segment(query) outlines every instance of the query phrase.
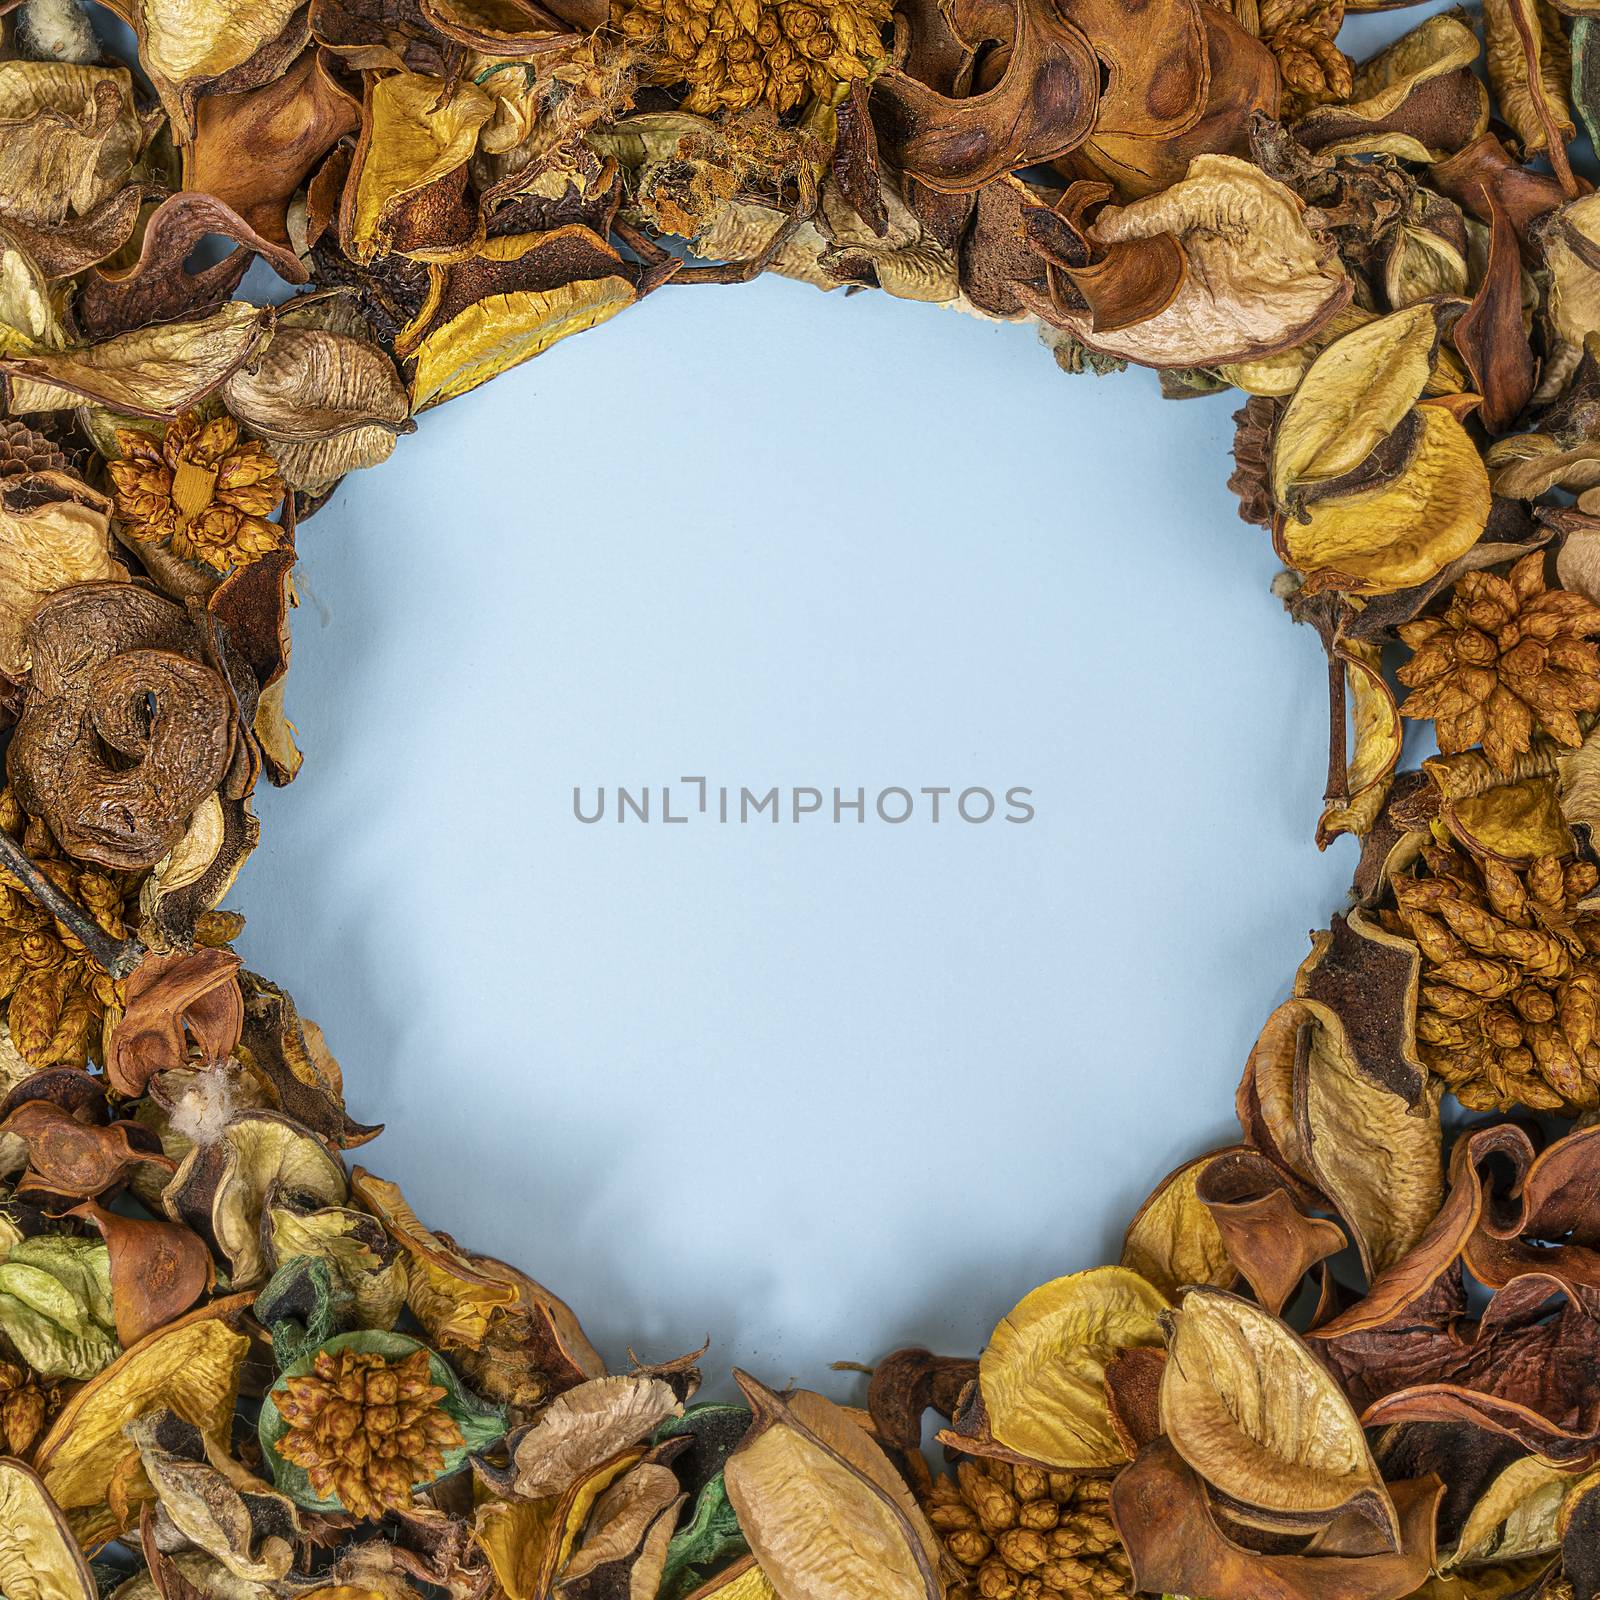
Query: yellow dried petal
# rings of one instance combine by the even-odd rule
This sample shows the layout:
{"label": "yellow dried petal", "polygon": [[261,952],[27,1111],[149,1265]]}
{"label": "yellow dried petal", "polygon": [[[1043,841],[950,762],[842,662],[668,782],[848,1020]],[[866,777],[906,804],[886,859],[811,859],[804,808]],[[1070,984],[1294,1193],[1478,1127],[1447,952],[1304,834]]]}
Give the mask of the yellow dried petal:
{"label": "yellow dried petal", "polygon": [[1481,456],[1463,426],[1442,405],[1421,405],[1422,433],[1411,461],[1394,481],[1355,494],[1313,502],[1306,522],[1289,519],[1281,535],[1285,560],[1308,577],[1323,576],[1342,587],[1369,592],[1386,592],[1423,583],[1476,543],[1487,523],[1491,502],[1490,486]]}
{"label": "yellow dried petal", "polygon": [[1119,1350],[1161,1344],[1160,1316],[1170,1304],[1162,1293],[1133,1271],[1117,1266],[1093,1269],[1054,1280],[1029,1293],[999,1324],[980,1360],[980,1386],[991,1433],[999,1443],[1031,1459],[1062,1470],[1101,1470],[1121,1463],[1127,1456],[1111,1424],[1104,1389],[1104,1367]]}
{"label": "yellow dried petal", "polygon": [[520,363],[538,355],[563,338],[601,324],[634,302],[634,286],[617,274],[574,282],[546,291],[522,291],[488,297],[473,304],[429,334],[418,344],[412,388],[413,410],[436,404],[464,393]]}

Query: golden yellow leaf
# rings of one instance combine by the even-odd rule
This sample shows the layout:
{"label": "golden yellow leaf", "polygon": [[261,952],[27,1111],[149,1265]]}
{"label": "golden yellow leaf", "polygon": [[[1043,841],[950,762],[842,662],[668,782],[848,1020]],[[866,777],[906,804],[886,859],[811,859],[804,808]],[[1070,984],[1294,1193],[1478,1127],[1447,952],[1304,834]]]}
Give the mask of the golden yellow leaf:
{"label": "golden yellow leaf", "polygon": [[1280,504],[1287,504],[1295,488],[1336,479],[1356,469],[1398,426],[1422,394],[1428,380],[1438,336],[1436,311],[1431,305],[1419,305],[1367,323],[1333,342],[1312,362],[1283,415],[1274,438],[1271,488]]}
{"label": "golden yellow leaf", "polygon": [[695,1590],[686,1600],[777,1600],[777,1593],[753,1557],[746,1557],[736,1562]]}
{"label": "golden yellow leaf", "polygon": [[1451,830],[1474,850],[1525,863],[1544,855],[1566,856],[1575,848],[1567,822],[1587,820],[1583,805],[1600,797],[1583,797],[1585,768],[1595,758],[1582,747],[1569,751],[1541,739],[1507,778],[1477,750],[1426,759],[1422,768],[1441,795],[1441,814]]}
{"label": "golden yellow leaf", "polygon": [[69,1532],[60,1511],[34,1472],[16,1460],[0,1460],[0,1591],[10,1600],[97,1600],[97,1588],[83,1556]]}
{"label": "golden yellow leaf", "polygon": [[[1321,1002],[1303,998],[1287,1001],[1270,1016],[1254,1048],[1249,1069],[1261,1101],[1261,1111],[1286,1162],[1329,1198],[1353,1234],[1370,1280],[1409,1252],[1435,1217],[1443,1201],[1442,1144],[1437,1092],[1430,1092],[1415,1114],[1400,1095],[1380,1087],[1360,1071],[1337,1013]],[[1411,942],[1381,930],[1353,912],[1349,921],[1366,938],[1416,956]],[[1301,1029],[1309,1029],[1302,1058],[1299,1046]]]}
{"label": "golden yellow leaf", "polygon": [[107,499],[67,473],[45,472],[0,485],[0,671],[16,680],[25,676],[31,663],[25,628],[35,606],[46,596],[75,583],[126,580],[128,571],[111,554],[109,527],[111,504]]}
{"label": "golden yellow leaf", "polygon": [[1187,273],[1173,301],[1154,316],[1115,331],[1096,333],[1088,316],[1065,318],[1071,332],[1091,349],[1155,367],[1189,367],[1254,361],[1300,344],[1346,305],[1353,290],[1330,240],[1310,230],[1301,200],[1250,162],[1221,154],[1196,156],[1183,180],[1161,193],[1101,211],[1090,230],[1094,241],[1104,246],[1170,234],[1178,241],[1187,260]]}
{"label": "golden yellow leaf", "polygon": [[1543,239],[1544,262],[1550,274],[1549,313],[1556,331],[1572,345],[1582,348],[1587,336],[1600,327],[1600,268],[1594,264],[1600,259],[1600,193],[1585,195],[1563,206],[1550,218]]}
{"label": "golden yellow leaf", "polygon": [[479,132],[493,115],[495,102],[471,81],[449,86],[439,79],[405,71],[371,81],[362,149],[350,217],[348,249],[355,260],[366,262],[385,250],[388,223],[397,206],[409,196],[456,171],[473,155]]}
{"label": "golden yellow leaf", "polygon": [[408,1257],[399,1249],[386,1256],[382,1227],[366,1213],[347,1207],[325,1207],[308,1211],[279,1204],[269,1209],[267,1228],[274,1257],[281,1262],[300,1255],[327,1261],[339,1286],[349,1295],[361,1327],[392,1330],[405,1304],[408,1284]]}
{"label": "golden yellow leaf", "polygon": [[1196,1183],[1214,1158],[1209,1155],[1187,1163],[1165,1178],[1139,1209],[1125,1235],[1120,1263],[1171,1299],[1185,1286],[1204,1284],[1225,1288],[1234,1284],[1238,1275],[1210,1209],[1197,1197]]}
{"label": "golden yellow leaf", "polygon": [[1159,1319],[1169,1300],[1134,1271],[1112,1265],[1059,1278],[1032,1291],[998,1324],[980,1360],[980,1389],[993,1438],[1007,1448],[1042,1464],[1065,1470],[1100,1470],[1123,1462],[1127,1456],[1111,1423],[1103,1385],[1106,1364],[1122,1348],[1158,1346],[1163,1341]]}
{"label": "golden yellow leaf", "polygon": [[1351,719],[1354,730],[1354,755],[1347,768],[1347,795],[1343,802],[1329,802],[1319,820],[1316,838],[1321,849],[1340,833],[1366,834],[1377,819],[1402,750],[1403,726],[1395,697],[1382,671],[1381,650],[1377,645],[1340,640],[1335,647],[1344,665]]}
{"label": "golden yellow leaf", "polygon": [[1560,1546],[1559,1516],[1563,1503],[1580,1478],[1578,1472],[1556,1468],[1530,1455],[1513,1461],[1496,1476],[1473,1505],[1450,1556],[1441,1565],[1441,1570],[1492,1562],[1507,1562],[1555,1551]]}
{"label": "golden yellow leaf", "polygon": [[1172,1333],[1160,1391],[1160,1424],[1188,1465],[1231,1503],[1235,1515],[1255,1526],[1310,1532],[1331,1523],[1341,1512],[1355,1510],[1373,1520],[1391,1549],[1398,1548],[1398,1519],[1355,1412],[1329,1372],[1287,1325],[1254,1303],[1215,1289],[1195,1289],[1170,1318]]}
{"label": "golden yellow leaf", "polygon": [[1287,519],[1281,538],[1283,559],[1306,576],[1358,592],[1387,592],[1425,582],[1475,543],[1486,527],[1492,498],[1483,459],[1462,424],[1443,406],[1425,403],[1418,408],[1422,432],[1410,461],[1393,481],[1348,495],[1313,501],[1306,509],[1306,521]]}
{"label": "golden yellow leaf", "polygon": [[121,1484],[133,1513],[154,1494],[121,1427],[141,1414],[164,1407],[172,1410],[226,1451],[234,1418],[240,1371],[251,1341],[231,1329],[223,1318],[248,1306],[253,1296],[248,1293],[214,1302],[141,1340],[76,1392],[57,1417],[35,1453],[35,1465],[48,1491],[66,1514],[75,1536],[85,1545],[96,1544],[124,1530],[106,1500],[114,1483]]}
{"label": "golden yellow leaf", "polygon": [[193,321],[157,324],[114,336],[99,343],[57,353],[0,356],[0,372],[9,378],[11,411],[21,414],[70,408],[87,401],[138,417],[169,418],[197,404],[246,363],[272,334],[272,310],[237,300]]}
{"label": "golden yellow leaf", "polygon": [[644,1451],[636,1448],[622,1453],[589,1471],[559,1493],[536,1500],[491,1500],[478,1507],[472,1535],[487,1556],[495,1578],[508,1600],[546,1600],[554,1581],[565,1566],[599,1497],[640,1461]]}
{"label": "golden yellow leaf", "polygon": [[0,232],[0,355],[29,353],[41,349],[59,349],[66,343],[66,336],[45,274],[27,253]]}
{"label": "golden yellow leaf", "polygon": [[781,1600],[941,1600],[940,1546],[919,1505],[889,1459],[848,1411],[807,1390],[782,1398],[742,1373],[736,1375],[756,1414],[750,1430],[725,1464],[725,1485],[741,1529]]}
{"label": "golden yellow leaf", "polygon": [[516,365],[538,355],[563,338],[599,325],[631,304],[636,296],[633,286],[619,274],[569,283],[547,291],[520,291],[481,299],[427,335],[418,346],[412,388],[413,410],[458,396]]}
{"label": "golden yellow leaf", "polygon": [[152,74],[176,86],[216,78],[249,60],[258,50],[278,37],[298,8],[296,0],[139,0],[134,19],[140,38],[142,62]]}
{"label": "golden yellow leaf", "polygon": [[408,1303],[431,1340],[447,1348],[481,1344],[495,1311],[516,1305],[520,1294],[515,1282],[474,1266],[424,1227],[395,1185],[357,1167],[352,1175],[351,1187],[358,1200],[378,1217],[390,1234],[405,1248],[410,1259]]}

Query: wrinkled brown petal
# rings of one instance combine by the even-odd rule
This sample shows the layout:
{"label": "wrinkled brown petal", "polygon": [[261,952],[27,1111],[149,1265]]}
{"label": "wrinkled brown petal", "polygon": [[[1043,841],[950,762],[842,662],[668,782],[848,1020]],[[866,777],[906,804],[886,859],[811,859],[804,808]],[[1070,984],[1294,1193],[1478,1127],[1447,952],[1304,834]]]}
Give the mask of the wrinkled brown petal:
{"label": "wrinkled brown petal", "polygon": [[1490,434],[1507,432],[1531,399],[1536,381],[1536,363],[1523,322],[1520,253],[1514,228],[1491,190],[1484,195],[1491,217],[1491,243],[1485,276],[1471,304],[1453,329],[1453,341],[1468,366],[1483,401],[1477,413]]}
{"label": "wrinkled brown petal", "polygon": [[38,606],[28,628],[34,668],[25,706],[7,755],[8,772],[24,807],[44,820],[67,851],[84,860],[123,870],[152,866],[173,845],[196,806],[220,785],[234,752],[234,701],[226,680],[198,659],[201,653],[193,626],[178,606],[130,585],[95,583],[64,590]]}
{"label": "wrinkled brown petal", "polygon": [[897,170],[937,191],[972,192],[1005,173],[1060,157],[1083,142],[1093,126],[1098,104],[1099,62],[1087,37],[1057,11],[1051,0],[1013,0],[1013,29],[1003,77],[992,89],[966,99],[952,99],[894,68],[875,80],[872,104],[882,149]]}
{"label": "wrinkled brown petal", "polygon": [[1135,1588],[1156,1593],[1205,1596],[1212,1600],[1402,1600],[1424,1580],[1434,1563],[1434,1515],[1443,1487],[1435,1477],[1391,1486],[1402,1534],[1397,1552],[1335,1558],[1287,1554],[1265,1556],[1234,1541],[1222,1532],[1202,1484],[1164,1437],[1150,1444],[1115,1481],[1111,1505],[1116,1524],[1133,1564]]}
{"label": "wrinkled brown petal", "polygon": [[108,1210],[91,1200],[69,1213],[93,1223],[108,1246],[115,1321],[119,1341],[125,1349],[184,1313],[214,1285],[215,1266],[205,1242],[189,1228],[169,1221],[128,1217]]}
{"label": "wrinkled brown petal", "polygon": [[199,1050],[200,1066],[208,1067],[229,1058],[239,1042],[244,1020],[244,1005],[238,982],[239,957],[226,949],[202,949],[189,953],[147,954],[126,981],[125,1011],[111,1032],[106,1062],[107,1076],[117,1091],[133,1099],[143,1094],[152,1075],[190,1064],[190,1041]]}

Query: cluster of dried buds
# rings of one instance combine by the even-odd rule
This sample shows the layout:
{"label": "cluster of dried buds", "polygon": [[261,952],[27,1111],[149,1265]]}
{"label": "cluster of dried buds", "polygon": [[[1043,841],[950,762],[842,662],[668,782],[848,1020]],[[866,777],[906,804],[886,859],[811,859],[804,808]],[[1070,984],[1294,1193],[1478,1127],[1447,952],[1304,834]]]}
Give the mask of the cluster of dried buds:
{"label": "cluster of dried buds", "polygon": [[[1600,27],[1581,4],[1484,0],[1480,20],[1436,13],[1368,62],[1345,54],[1340,0],[945,3],[875,0],[144,1],[132,11],[138,73],[108,54],[76,0],[27,0],[0,11],[0,984],[0,1591],[69,1600],[235,1599],[1042,1600],[1162,1593],[1216,1600],[1593,1600],[1600,1591],[1600,894],[1600,203],[1567,151],[1600,117]],[[1331,765],[1319,839],[1359,838],[1356,887],[1251,1050],[1237,1099],[1240,1137],[1163,1179],[1129,1226],[1121,1259],[1034,1288],[973,1359],[899,1350],[874,1369],[862,1409],[739,1374],[745,1404],[696,1404],[696,1356],[609,1373],[570,1308],[521,1271],[428,1230],[395,1186],[346,1159],[377,1131],[347,1114],[340,1067],[282,990],[241,968],[226,896],[258,835],[250,797],[301,764],[283,705],[297,532],[349,472],[383,463],[420,414],[651,296],[771,271],[1035,325],[1066,371],[1153,367],[1172,396],[1240,391],[1233,486],[1286,570],[1277,589],[1328,651]],[[271,308],[236,295],[254,261],[302,292]],[[1440,753],[1401,773],[1405,719],[1432,724]],[[948,1470],[935,1478],[921,1446],[930,1407]]]}

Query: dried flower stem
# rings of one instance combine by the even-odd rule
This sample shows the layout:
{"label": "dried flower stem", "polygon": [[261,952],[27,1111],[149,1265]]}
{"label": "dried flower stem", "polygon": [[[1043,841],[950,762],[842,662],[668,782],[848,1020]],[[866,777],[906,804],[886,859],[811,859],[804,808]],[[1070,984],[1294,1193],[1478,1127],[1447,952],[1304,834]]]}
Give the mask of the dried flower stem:
{"label": "dried flower stem", "polygon": [[23,849],[20,843],[0,828],[0,864],[24,885],[30,895],[66,929],[113,979],[122,979],[134,970],[144,953],[144,946],[136,939],[115,940],[109,935],[74,901],[45,876]]}
{"label": "dried flower stem", "polygon": [[641,231],[624,222],[619,218],[612,223],[612,231],[641,261],[650,266],[661,266],[677,258]]}
{"label": "dried flower stem", "polygon": [[760,254],[744,262],[685,269],[675,274],[670,281],[675,284],[702,284],[731,285],[752,281],[768,268],[781,250],[792,239],[806,218],[794,217],[787,220]]}
{"label": "dried flower stem", "polygon": [[1324,798],[1325,804],[1343,806],[1349,803],[1348,764],[1347,748],[1348,744],[1347,681],[1344,662],[1334,649],[1328,651],[1328,674],[1330,717],[1328,772]]}

